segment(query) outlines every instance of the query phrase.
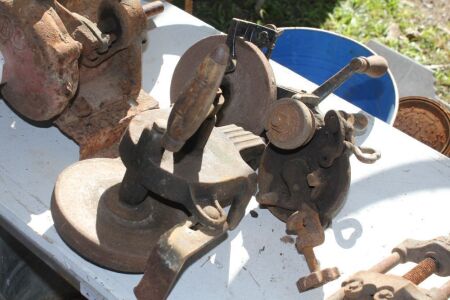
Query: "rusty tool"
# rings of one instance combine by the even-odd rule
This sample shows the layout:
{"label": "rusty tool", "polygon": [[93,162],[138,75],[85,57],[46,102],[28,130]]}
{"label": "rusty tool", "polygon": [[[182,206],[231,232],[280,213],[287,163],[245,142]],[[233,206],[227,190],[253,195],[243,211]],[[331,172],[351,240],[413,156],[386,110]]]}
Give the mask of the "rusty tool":
{"label": "rusty tool", "polygon": [[[225,43],[231,48],[230,62],[226,73],[220,86],[226,103],[217,115],[217,125],[222,126],[234,124],[259,136],[264,130],[263,121],[271,104],[275,101],[277,88],[274,75],[268,59],[271,53],[267,51],[273,48],[280,31],[268,26],[263,26],[233,18],[228,35],[217,35],[208,37],[200,41],[187,50],[180,60],[175,70],[171,85],[171,101],[176,101],[179,95],[204,57],[214,49],[218,44]],[[268,49],[265,54],[261,49]]]}
{"label": "rusty tool", "polygon": [[130,117],[141,111],[157,107],[157,102],[141,89],[141,70],[142,34],[146,31],[147,18],[161,12],[164,5],[160,0],[141,6],[139,0],[71,0],[31,1],[0,0],[0,19],[2,30],[0,34],[0,49],[5,59],[1,87],[1,95],[22,116],[33,121],[53,123],[64,133],[80,145],[80,158],[95,156],[117,156],[117,142],[128,124]]}
{"label": "rusty tool", "polygon": [[[433,274],[445,277],[450,276],[450,236],[446,236],[427,241],[407,240],[392,250],[392,254],[368,270],[358,272],[342,283],[342,288],[336,293],[328,298],[328,300],[367,299],[386,299],[401,300],[405,299],[416,300],[447,300],[450,296],[450,280],[440,288],[434,288],[430,290],[423,289],[417,286]],[[385,274],[399,264],[406,262],[412,262],[417,264],[414,268],[402,276]]]}
{"label": "rusty tool", "polygon": [[363,163],[373,163],[380,158],[380,154],[373,149],[356,146],[354,136],[356,130],[362,131],[368,122],[364,114],[353,114],[332,110],[323,115],[319,111],[317,105],[354,73],[363,73],[373,76],[380,76],[387,71],[387,64],[383,58],[374,56],[368,58],[360,57],[354,59],[344,68],[311,93],[283,90],[283,98],[272,104],[265,120],[266,133],[270,142],[263,154],[258,174],[259,191],[257,195],[258,202],[269,209],[275,216],[287,223],[288,232],[298,235],[297,249],[305,255],[311,274],[300,279],[297,284],[301,292],[320,286],[339,277],[339,271],[335,268],[320,270],[312,248],[324,242],[323,230],[330,225],[332,219],[343,206],[350,183],[350,166],[349,157],[352,153]]}
{"label": "rusty tool", "polygon": [[337,279],[340,275],[338,268],[329,268],[321,270],[318,262],[315,256],[313,248],[322,244],[325,238],[323,229],[317,212],[306,204],[303,204],[301,210],[294,213],[290,216],[287,222],[287,231],[297,235],[296,246],[297,250],[304,255],[309,268],[312,273],[305,277],[300,278],[296,285],[301,293],[302,292],[321,286],[328,282]]}
{"label": "rusty tool", "polygon": [[[216,117],[225,101],[219,88],[229,61],[229,47],[220,43],[202,61],[170,110],[149,110],[136,115],[131,121],[120,143],[120,159],[91,159],[79,162],[66,169],[58,178],[52,203],[52,213],[56,228],[63,240],[84,257],[102,266],[120,271],[141,273],[145,271],[144,278],[134,291],[138,299],[165,299],[182,269],[192,256],[225,236],[227,231],[235,228],[244,215],[246,206],[256,189],[256,174],[244,159],[252,160],[258,151],[260,156],[265,146],[261,138],[234,125],[215,127]],[[227,214],[223,208],[230,206]]]}

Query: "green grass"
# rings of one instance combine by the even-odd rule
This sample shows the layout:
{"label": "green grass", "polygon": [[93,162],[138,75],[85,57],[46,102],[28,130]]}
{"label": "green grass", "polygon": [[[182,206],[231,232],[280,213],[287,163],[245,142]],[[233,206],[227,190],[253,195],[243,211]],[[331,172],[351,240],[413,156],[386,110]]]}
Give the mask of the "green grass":
{"label": "green grass", "polygon": [[[450,102],[450,40],[448,32],[436,25],[426,21],[426,16],[399,0],[265,0],[263,6],[257,7],[258,0],[194,0],[194,14],[201,19],[225,32],[232,17],[242,18],[262,24],[274,24],[280,27],[285,26],[305,26],[322,28],[340,33],[364,43],[371,39],[375,39],[426,66],[430,66],[434,72],[436,80],[436,91],[439,98]],[[174,4],[183,7],[183,0],[175,0]],[[392,28],[398,28],[398,35],[392,35]]]}
{"label": "green grass", "polygon": [[[376,39],[382,43],[411,58],[426,66],[430,66],[433,70],[436,80],[436,92],[439,98],[450,102],[450,43],[449,34],[436,25],[423,23],[425,17],[405,4],[397,0],[371,0],[367,1],[357,0],[346,0],[336,7],[321,27],[325,29],[334,31],[356,39],[364,43],[371,39]],[[389,34],[393,27],[397,27],[400,31],[395,35]]]}

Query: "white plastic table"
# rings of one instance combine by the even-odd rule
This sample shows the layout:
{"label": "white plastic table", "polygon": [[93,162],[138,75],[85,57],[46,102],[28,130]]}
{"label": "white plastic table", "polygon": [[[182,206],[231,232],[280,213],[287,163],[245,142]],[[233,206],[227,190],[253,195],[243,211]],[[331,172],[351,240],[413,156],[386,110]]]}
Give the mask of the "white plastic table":
{"label": "white plastic table", "polygon": [[[247,212],[253,208],[259,215],[256,219],[248,214],[236,230],[229,233],[228,238],[186,269],[170,294],[169,299],[321,299],[337,290],[342,280],[356,271],[368,268],[390,253],[391,249],[406,238],[427,239],[450,233],[450,160],[437,152],[374,118],[370,134],[357,139],[365,145],[375,147],[382,152],[382,159],[373,165],[365,165],[352,158],[352,183],[346,204],[326,233],[326,242],[317,249],[316,253],[323,267],[339,266],[342,274],[340,279],[321,288],[299,295],[295,285],[298,278],[309,273],[306,263],[291,244],[285,244],[280,240],[285,234],[285,225],[270,214],[267,210],[259,209],[256,200],[252,200]],[[135,299],[132,290],[142,276],[112,272],[93,265],[68,248],[55,231],[49,207],[53,187],[58,174],[66,167],[78,160],[78,146],[53,127],[37,128],[23,121],[0,100],[0,223],[80,290],[88,299]],[[149,44],[144,55],[144,87],[166,108],[169,104],[169,88],[172,73],[179,58],[185,50],[201,38],[217,33],[213,28],[173,6],[167,4],[165,12],[153,20],[158,27],[148,32]],[[274,63],[277,80],[282,85],[311,90],[315,85]],[[336,96],[332,96],[321,105],[324,111],[331,108],[344,108],[351,113],[359,110]],[[439,286],[447,280],[434,276],[424,282],[423,287]],[[409,265],[395,269],[397,274],[402,274]],[[0,72],[4,61],[0,60]]]}

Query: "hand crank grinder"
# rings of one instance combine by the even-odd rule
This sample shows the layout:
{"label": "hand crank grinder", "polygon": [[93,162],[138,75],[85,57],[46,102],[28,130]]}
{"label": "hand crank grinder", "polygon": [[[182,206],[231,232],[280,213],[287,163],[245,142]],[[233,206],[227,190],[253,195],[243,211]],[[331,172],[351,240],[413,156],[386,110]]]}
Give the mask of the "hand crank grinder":
{"label": "hand crank grinder", "polygon": [[[235,228],[244,215],[247,204],[256,190],[256,174],[240,155],[242,151],[252,150],[251,145],[261,148],[261,138],[235,125],[215,127],[218,111],[227,104],[219,88],[230,60],[229,47],[220,42],[198,65],[193,76],[176,97],[172,110],[150,110],[139,114],[133,118],[123,137],[119,148],[121,159],[90,159],[76,163],[62,172],[56,183],[52,205],[52,213],[57,230],[66,243],[81,255],[99,265],[118,271],[138,273],[145,272],[144,278],[135,290],[138,299],[164,299],[167,295],[187,260],[208,245],[223,238],[227,231]],[[230,205],[228,213],[223,209]]]}
{"label": "hand crank grinder", "polygon": [[[141,90],[141,59],[143,38],[142,34],[146,31],[147,18],[162,11],[164,7],[160,0],[142,6],[138,0],[51,0],[47,1],[31,0],[0,0],[0,50],[5,59],[0,90],[2,97],[22,116],[35,122],[53,123],[65,134],[75,140],[80,146],[80,158],[103,155],[102,151],[117,144],[128,123],[129,117],[137,112],[157,107],[157,102]],[[114,149],[110,149],[109,155],[115,155]]]}
{"label": "hand crank grinder", "polygon": [[373,163],[381,156],[372,149],[362,148],[355,145],[354,134],[355,128],[362,130],[368,123],[364,115],[332,110],[323,115],[319,112],[318,104],[330,94],[354,73],[363,73],[377,78],[387,72],[387,62],[380,56],[356,57],[348,65],[311,93],[290,93],[291,97],[278,100],[271,106],[265,125],[270,142],[262,157],[258,175],[259,192],[256,198],[260,204],[267,207],[276,217],[287,223],[287,231],[298,236],[296,246],[299,252],[303,254],[312,273],[296,282],[300,292],[318,287],[339,277],[338,268],[321,269],[314,255],[313,248],[324,242],[324,228],[330,225],[332,219],[342,207],[350,184],[350,166],[349,157],[353,152],[359,160],[366,163]]}

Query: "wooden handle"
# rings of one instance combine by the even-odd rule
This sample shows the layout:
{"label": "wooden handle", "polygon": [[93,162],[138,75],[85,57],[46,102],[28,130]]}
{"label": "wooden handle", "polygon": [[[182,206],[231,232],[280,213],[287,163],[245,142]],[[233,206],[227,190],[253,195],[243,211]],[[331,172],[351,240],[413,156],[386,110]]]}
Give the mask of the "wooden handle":
{"label": "wooden handle", "polygon": [[388,69],[388,63],[384,57],[376,55],[372,55],[374,56],[366,57],[360,57],[356,59],[362,60],[361,61],[361,67],[356,71],[359,73],[363,73],[371,77],[376,78],[383,76],[387,71]]}
{"label": "wooden handle", "polygon": [[222,82],[229,59],[229,48],[224,44],[220,44],[207,56],[197,68],[193,79],[187,84],[175,103],[173,108],[169,117],[167,129],[162,141],[162,146],[167,150],[174,152],[178,152],[189,138],[198,130],[209,114],[218,90]]}

